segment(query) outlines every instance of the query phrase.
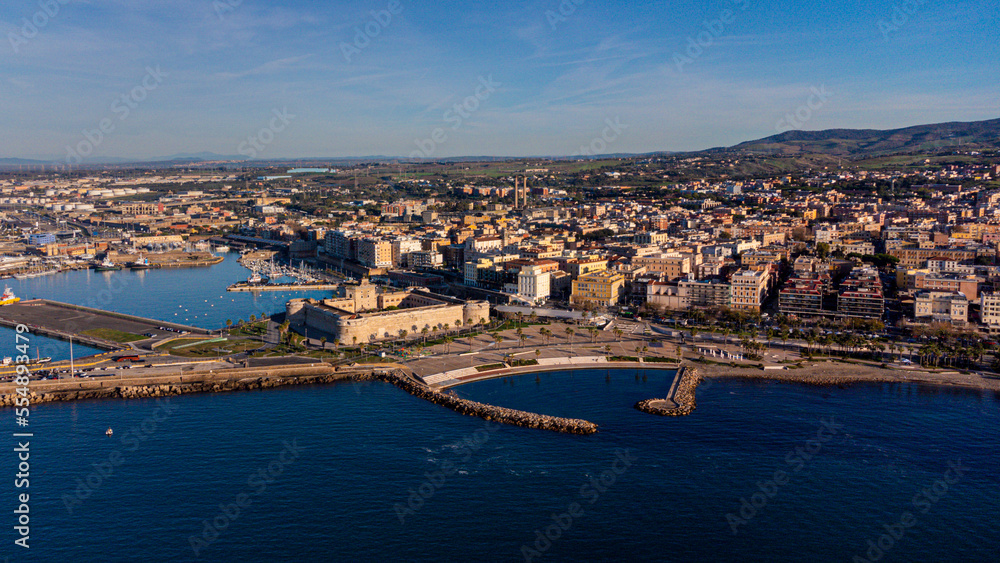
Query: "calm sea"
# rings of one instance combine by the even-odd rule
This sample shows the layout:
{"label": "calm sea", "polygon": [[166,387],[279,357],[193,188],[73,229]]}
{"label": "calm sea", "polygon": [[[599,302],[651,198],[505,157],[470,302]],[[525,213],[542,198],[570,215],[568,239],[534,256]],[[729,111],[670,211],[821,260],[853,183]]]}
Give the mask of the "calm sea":
{"label": "calm sea", "polygon": [[[593,370],[532,375],[470,384],[455,391],[464,397],[551,414],[585,418],[601,425],[599,434],[579,436],[493,425],[420,400],[384,383],[342,384],[239,393],[174,397],[168,403],[146,400],[39,405],[31,416],[31,551],[13,547],[13,485],[0,488],[9,519],[3,553],[15,561],[584,561],[639,560],[676,561],[852,561],[869,553],[882,561],[995,561],[1000,541],[1000,455],[1000,400],[995,394],[892,385],[817,388],[787,384],[716,381],[699,390],[699,407],[691,417],[669,418],[646,415],[631,408],[638,399],[664,395],[673,373]],[[10,448],[2,463],[8,477],[16,472]]]}
{"label": "calm sea", "polygon": [[233,283],[247,279],[249,271],[238,263],[238,254],[228,253],[222,263],[209,267],[184,268],[135,271],[126,270],[107,272],[84,270],[24,280],[6,280],[17,296],[23,299],[42,298],[211,329],[224,328],[226,320],[249,320],[249,316],[282,312],[288,299],[296,297],[322,298],[331,296],[331,292],[303,292],[297,293],[275,292],[227,292],[226,288]]}

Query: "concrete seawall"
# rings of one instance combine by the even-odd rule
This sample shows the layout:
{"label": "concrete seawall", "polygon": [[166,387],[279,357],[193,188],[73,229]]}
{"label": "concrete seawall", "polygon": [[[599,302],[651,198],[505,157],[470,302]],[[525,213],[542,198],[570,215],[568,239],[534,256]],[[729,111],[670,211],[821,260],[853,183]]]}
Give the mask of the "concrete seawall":
{"label": "concrete seawall", "polygon": [[211,331],[201,328],[167,321],[163,321],[110,311],[44,299],[38,299],[37,301],[46,303],[48,305],[67,309],[71,309],[96,315],[116,318],[143,323],[168,327],[189,332],[193,334],[211,334]]}

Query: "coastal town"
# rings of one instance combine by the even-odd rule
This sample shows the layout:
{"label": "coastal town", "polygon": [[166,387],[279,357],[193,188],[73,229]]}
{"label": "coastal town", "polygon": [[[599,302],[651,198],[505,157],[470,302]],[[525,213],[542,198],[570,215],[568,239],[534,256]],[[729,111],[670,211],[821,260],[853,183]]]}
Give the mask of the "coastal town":
{"label": "coastal town", "polygon": [[996,439],[1000,416],[1000,115],[997,94],[996,2],[590,2],[578,0],[511,2],[243,2],[128,2],[17,0],[0,5],[5,41],[0,192],[0,405],[7,422],[6,546],[0,562],[135,561],[393,561],[988,562],[1000,546]]}
{"label": "coastal town", "polygon": [[[513,366],[512,354],[537,349],[541,359],[581,352],[543,353],[553,339],[573,340],[565,331],[590,332],[590,354],[676,361],[686,358],[788,368],[821,354],[904,368],[996,371],[992,334],[1000,331],[998,244],[1000,237],[1000,167],[993,152],[942,150],[934,158],[914,158],[899,167],[827,166],[794,174],[758,174],[761,156],[620,158],[597,161],[508,161],[497,163],[370,163],[248,170],[193,165],[183,170],[7,171],[0,181],[3,208],[2,275],[22,279],[89,267],[100,273],[185,266],[210,268],[238,250],[247,279],[229,286],[229,291],[290,293],[283,310],[247,313],[220,326],[167,330],[148,319],[133,332],[94,320],[87,342],[134,355],[151,367],[177,355],[215,355],[218,368],[249,365],[258,356],[321,354],[328,349],[342,363],[407,361],[424,376],[447,372],[454,339],[475,339],[488,330],[501,335],[479,366]],[[612,354],[607,341],[621,342],[623,336],[638,343]],[[327,296],[295,296],[295,292],[321,291]],[[166,347],[179,330],[188,338]]]}

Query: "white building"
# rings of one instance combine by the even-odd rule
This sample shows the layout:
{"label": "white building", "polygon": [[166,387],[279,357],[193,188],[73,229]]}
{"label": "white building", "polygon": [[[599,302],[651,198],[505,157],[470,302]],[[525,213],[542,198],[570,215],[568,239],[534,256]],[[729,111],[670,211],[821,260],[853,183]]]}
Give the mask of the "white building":
{"label": "white building", "polygon": [[434,251],[421,251],[410,252],[408,255],[408,266],[411,268],[434,268],[443,266],[443,256],[440,252]]}
{"label": "white building", "polygon": [[527,266],[522,268],[518,276],[517,292],[519,296],[529,301],[536,303],[541,303],[550,297],[550,272],[544,272],[542,266]]}
{"label": "white building", "polygon": [[984,324],[990,327],[991,331],[996,330],[1000,330],[1000,293],[985,293],[980,296],[981,302],[981,319]]}
{"label": "white building", "polygon": [[965,324],[968,320],[968,298],[963,294],[959,292],[927,291],[919,291],[915,297],[915,315],[916,320],[949,322],[959,324]]}
{"label": "white building", "polygon": [[413,252],[422,251],[422,241],[411,238],[398,238],[391,241],[392,253],[392,265],[396,267],[408,265],[408,255]]}

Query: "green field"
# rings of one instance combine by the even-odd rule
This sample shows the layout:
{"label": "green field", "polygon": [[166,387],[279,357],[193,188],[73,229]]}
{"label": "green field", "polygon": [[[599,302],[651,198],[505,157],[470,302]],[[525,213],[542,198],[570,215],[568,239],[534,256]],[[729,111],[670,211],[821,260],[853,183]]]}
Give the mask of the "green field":
{"label": "green field", "polygon": [[85,335],[114,342],[125,343],[133,342],[147,339],[146,336],[110,329],[102,329],[92,329],[81,332]]}

